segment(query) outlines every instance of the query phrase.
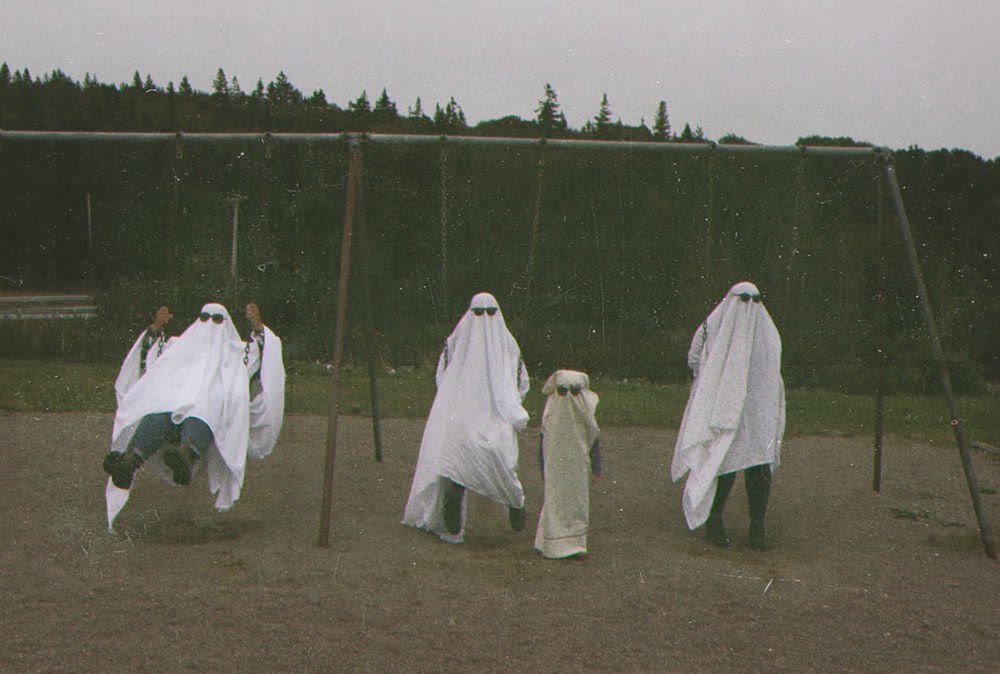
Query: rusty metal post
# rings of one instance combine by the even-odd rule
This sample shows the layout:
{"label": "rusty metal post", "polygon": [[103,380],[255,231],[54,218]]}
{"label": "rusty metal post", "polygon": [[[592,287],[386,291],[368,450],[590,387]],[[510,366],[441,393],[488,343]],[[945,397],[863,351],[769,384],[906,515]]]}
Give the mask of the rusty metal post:
{"label": "rusty metal post", "polygon": [[348,164],[338,289],[333,357],[329,391],[329,411],[328,415],[326,449],[323,476],[323,489],[318,546],[327,547],[329,543],[329,533],[332,507],[334,468],[335,461],[339,410],[339,391],[348,295],[348,286],[350,267],[350,259],[359,155],[359,148],[356,139],[351,138],[348,147]]}
{"label": "rusty metal post", "polygon": [[887,316],[885,304],[885,253],[884,178],[878,175],[876,200],[877,216],[877,248],[878,264],[876,296],[878,321],[876,332],[877,336],[876,353],[876,386],[872,490],[876,492],[881,492],[884,433],[884,409],[887,349]]}
{"label": "rusty metal post", "polygon": [[945,395],[949,406],[950,422],[954,432],[986,555],[991,559],[998,558],[983,508],[970,454],[959,415],[943,350],[936,328],[932,310],[923,278],[909,222],[902,199],[901,193],[892,162],[891,154],[886,150],[880,154],[894,208],[917,287],[918,295],[938,366]]}

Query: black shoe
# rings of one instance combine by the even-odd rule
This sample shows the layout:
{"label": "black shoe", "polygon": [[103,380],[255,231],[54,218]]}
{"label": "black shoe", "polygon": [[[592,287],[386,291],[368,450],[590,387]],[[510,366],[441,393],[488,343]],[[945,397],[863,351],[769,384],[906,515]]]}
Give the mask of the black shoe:
{"label": "black shoe", "polygon": [[465,487],[452,481],[445,489],[443,500],[443,514],[445,529],[452,535],[458,535],[461,531],[461,510],[462,500]]}
{"label": "black shoe", "polygon": [[526,522],[526,515],[525,508],[521,508],[509,507],[508,512],[510,527],[517,532],[521,531],[525,528]]}
{"label": "black shoe", "polygon": [[104,470],[110,476],[115,487],[126,490],[130,489],[135,471],[142,465],[144,461],[131,451],[121,452],[110,451],[104,458],[102,464]]}
{"label": "black shoe", "polygon": [[722,547],[729,547],[730,540],[725,530],[721,515],[710,515],[705,524],[705,538],[713,544]]}
{"label": "black shoe", "polygon": [[748,547],[753,550],[763,551],[767,549],[765,530],[765,525],[763,519],[758,520],[751,520],[749,530]]}
{"label": "black shoe", "polygon": [[170,447],[164,450],[162,456],[164,462],[173,472],[173,480],[175,484],[183,486],[190,484],[192,476],[192,469],[193,463],[197,456],[186,445],[179,448]]}

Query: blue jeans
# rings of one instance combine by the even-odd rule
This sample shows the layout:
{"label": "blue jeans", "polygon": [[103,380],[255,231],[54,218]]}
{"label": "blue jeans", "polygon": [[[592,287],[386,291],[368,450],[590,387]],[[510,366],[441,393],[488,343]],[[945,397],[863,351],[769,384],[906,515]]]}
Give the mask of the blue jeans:
{"label": "blue jeans", "polygon": [[130,444],[135,454],[145,461],[157,451],[167,441],[181,445],[185,443],[200,457],[208,450],[214,439],[212,430],[203,420],[193,417],[188,417],[179,425],[172,422],[170,413],[155,413],[144,416],[139,423],[132,437]]}

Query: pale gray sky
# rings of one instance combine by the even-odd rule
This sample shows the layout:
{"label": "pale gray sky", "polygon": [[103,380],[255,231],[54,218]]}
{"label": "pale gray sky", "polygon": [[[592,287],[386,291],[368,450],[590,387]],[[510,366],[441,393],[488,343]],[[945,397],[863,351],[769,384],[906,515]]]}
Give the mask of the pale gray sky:
{"label": "pale gray sky", "polygon": [[651,123],[659,100],[666,100],[671,123],[678,133],[687,122],[715,140],[730,132],[760,143],[786,145],[806,135],[845,136],[894,148],[963,148],[989,159],[1000,155],[1000,2],[994,0],[684,0],[590,1],[502,0],[488,3],[471,0],[286,0],[88,0],[0,0],[0,61],[38,77],[58,67],[79,82],[87,72],[106,83],[130,82],[136,69],[162,87],[187,75],[193,87],[208,92],[219,67],[249,91],[261,78],[266,86],[281,70],[305,96],[322,88],[329,101],[344,107],[366,90],[373,102],[385,87],[403,115],[419,96],[428,114],[454,96],[471,124],[511,114],[532,119],[546,83],[553,85],[571,127],[579,128],[597,113],[605,92],[614,117],[630,125]]}

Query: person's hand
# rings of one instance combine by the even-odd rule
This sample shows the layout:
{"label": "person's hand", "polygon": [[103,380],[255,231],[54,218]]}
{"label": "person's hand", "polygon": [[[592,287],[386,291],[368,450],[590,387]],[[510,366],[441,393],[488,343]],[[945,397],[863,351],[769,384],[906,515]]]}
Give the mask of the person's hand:
{"label": "person's hand", "polygon": [[251,327],[254,331],[260,330],[263,325],[260,314],[259,307],[253,302],[251,302],[246,305],[246,318],[250,321]]}
{"label": "person's hand", "polygon": [[149,327],[150,331],[155,332],[161,331],[164,324],[174,316],[170,312],[168,307],[164,305],[158,308],[153,321]]}

